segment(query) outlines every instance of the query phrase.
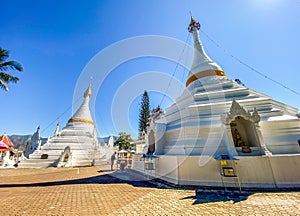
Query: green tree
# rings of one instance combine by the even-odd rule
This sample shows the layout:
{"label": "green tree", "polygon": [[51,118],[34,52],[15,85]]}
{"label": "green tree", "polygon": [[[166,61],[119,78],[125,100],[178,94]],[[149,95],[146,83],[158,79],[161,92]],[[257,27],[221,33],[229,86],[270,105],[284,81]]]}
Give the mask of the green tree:
{"label": "green tree", "polygon": [[4,90],[8,91],[8,89],[7,84],[11,82],[14,83],[15,83],[20,79],[7,73],[6,72],[10,70],[16,70],[21,72],[23,69],[22,65],[14,60],[12,60],[6,61],[9,56],[9,51],[1,48],[0,46],[0,88],[4,89]]}
{"label": "green tree", "polygon": [[150,108],[149,97],[147,91],[145,90],[143,94],[140,108],[139,113],[139,134],[141,135],[144,130],[146,133],[146,129],[149,123],[150,113]]}
{"label": "green tree", "polygon": [[132,141],[131,135],[126,133],[127,132],[120,132],[119,135],[118,139],[115,142],[115,146],[118,146],[119,148],[119,150],[132,150],[133,146],[131,143]]}

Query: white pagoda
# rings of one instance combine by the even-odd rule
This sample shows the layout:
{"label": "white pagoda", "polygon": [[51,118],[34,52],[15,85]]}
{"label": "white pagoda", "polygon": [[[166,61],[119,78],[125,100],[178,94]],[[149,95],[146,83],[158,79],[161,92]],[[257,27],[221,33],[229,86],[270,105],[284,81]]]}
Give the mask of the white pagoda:
{"label": "white pagoda", "polygon": [[[166,113],[160,119],[152,120],[147,131],[147,144],[149,156],[146,162],[141,162],[136,154],[133,168],[156,178],[160,178],[175,184],[190,185],[215,186],[264,187],[276,188],[287,187],[300,187],[300,173],[295,170],[300,170],[300,122],[297,109],[274,100],[268,96],[250,89],[227,77],[222,68],[205,53],[199,35],[200,24],[192,18],[188,30],[193,35],[194,43],[194,59],[186,83],[186,89],[173,105],[166,109]],[[145,166],[149,161],[154,164]]]}
{"label": "white pagoda", "polygon": [[25,149],[23,153],[26,158],[28,158],[30,154],[31,154],[36,150],[40,148],[41,144],[40,130],[40,126],[39,125],[35,133],[31,136],[30,141],[26,144]]}
{"label": "white pagoda", "polygon": [[91,89],[89,86],[84,94],[84,98],[83,102],[72,118],[70,118],[65,127],[60,132],[58,123],[54,135],[50,138],[48,138],[47,142],[42,146],[39,145],[37,150],[30,154],[28,160],[23,160],[19,165],[19,167],[40,167],[59,166],[57,167],[66,166],[93,166],[100,157],[99,146],[97,136],[96,128],[92,119],[89,107],[89,102],[91,94]]}

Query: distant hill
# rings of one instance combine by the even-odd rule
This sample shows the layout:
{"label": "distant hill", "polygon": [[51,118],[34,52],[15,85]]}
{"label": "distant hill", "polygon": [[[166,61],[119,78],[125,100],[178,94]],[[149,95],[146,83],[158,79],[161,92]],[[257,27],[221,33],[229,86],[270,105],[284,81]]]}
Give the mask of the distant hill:
{"label": "distant hill", "polygon": [[30,141],[32,135],[8,135],[9,139],[13,142],[15,150],[16,149],[22,150],[25,149],[26,143]]}

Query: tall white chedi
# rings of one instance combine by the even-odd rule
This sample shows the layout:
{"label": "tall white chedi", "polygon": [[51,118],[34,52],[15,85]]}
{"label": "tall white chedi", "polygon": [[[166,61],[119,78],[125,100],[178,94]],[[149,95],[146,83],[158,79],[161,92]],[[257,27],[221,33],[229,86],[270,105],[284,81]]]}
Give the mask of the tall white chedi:
{"label": "tall white chedi", "polygon": [[188,30],[192,33],[194,41],[194,58],[192,66],[186,82],[186,89],[181,96],[176,99],[176,103],[166,109],[166,113],[162,118],[151,123],[150,127],[147,132],[148,136],[149,149],[155,147],[155,155],[202,155],[213,156],[225,154],[230,156],[243,155],[249,156],[254,155],[288,154],[299,153],[300,149],[297,141],[300,137],[300,122],[297,115],[298,111],[296,108],[287,105],[274,100],[268,96],[248,88],[238,83],[227,77],[223,69],[206,54],[202,45],[199,35],[200,24],[192,18]]}
{"label": "tall white chedi", "polygon": [[157,119],[151,119],[146,135],[147,153],[156,155],[151,157],[144,162],[140,160],[140,155],[135,155],[132,168],[155,178],[159,178],[174,184],[187,185],[227,187],[244,187],[281,188],[300,187],[300,173],[294,171],[300,168],[300,122],[297,109],[274,100],[268,96],[248,88],[228,78],[222,68],[205,53],[199,35],[200,24],[192,18],[188,30],[192,33],[194,41],[194,60],[187,78],[185,91],[177,98],[175,103],[166,109],[165,114]]}
{"label": "tall white chedi", "polygon": [[89,86],[84,94],[83,102],[73,116],[68,121],[65,127],[60,132],[58,123],[54,135],[50,138],[47,141],[40,149],[35,151],[29,156],[29,160],[23,161],[20,165],[24,167],[30,167],[30,165],[35,167],[60,166],[90,166],[95,164],[96,160],[98,160],[100,156],[96,128],[92,119],[89,107],[89,103],[91,94],[91,89]]}

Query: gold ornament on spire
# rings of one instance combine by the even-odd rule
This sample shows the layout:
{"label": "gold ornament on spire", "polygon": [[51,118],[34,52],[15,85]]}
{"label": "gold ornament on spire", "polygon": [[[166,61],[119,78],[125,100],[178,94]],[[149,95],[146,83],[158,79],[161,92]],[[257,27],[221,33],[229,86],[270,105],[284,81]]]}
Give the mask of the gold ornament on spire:
{"label": "gold ornament on spire", "polygon": [[194,19],[193,18],[191,15],[191,19],[188,29],[189,32],[193,32],[195,28],[198,30],[200,29],[200,23],[198,22]]}
{"label": "gold ornament on spire", "polygon": [[91,96],[92,94],[90,86],[89,86],[85,92],[84,95],[84,97]]}

